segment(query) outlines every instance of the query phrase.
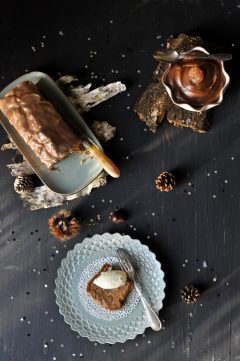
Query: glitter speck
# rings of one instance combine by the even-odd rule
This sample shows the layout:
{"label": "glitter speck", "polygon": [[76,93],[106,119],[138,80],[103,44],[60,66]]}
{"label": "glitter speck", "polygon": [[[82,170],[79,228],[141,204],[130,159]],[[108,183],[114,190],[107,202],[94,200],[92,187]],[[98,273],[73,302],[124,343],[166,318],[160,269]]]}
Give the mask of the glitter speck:
{"label": "glitter speck", "polygon": [[207,261],[205,259],[203,262],[203,268],[207,268],[208,264],[207,266]]}
{"label": "glitter speck", "polygon": [[113,24],[113,20],[110,20],[109,23],[112,24]]}
{"label": "glitter speck", "polygon": [[83,353],[80,353],[79,356],[82,357],[83,357]]}
{"label": "glitter speck", "polygon": [[150,344],[152,343],[151,340],[148,340],[147,343]]}
{"label": "glitter speck", "polygon": [[228,180],[224,180],[225,183],[228,183]]}
{"label": "glitter speck", "polygon": [[72,356],[75,357],[77,355],[74,353],[72,353]]}
{"label": "glitter speck", "polygon": [[44,287],[47,288],[49,286],[46,284],[44,284]]}
{"label": "glitter speck", "polygon": [[215,199],[216,197],[215,193],[212,197]]}
{"label": "glitter speck", "polygon": [[54,360],[56,360],[56,357],[54,356],[51,358]]}
{"label": "glitter speck", "polygon": [[197,272],[200,272],[202,270],[199,268],[198,267]]}
{"label": "glitter speck", "polygon": [[60,30],[59,33],[60,36],[64,36],[64,34],[62,30]]}
{"label": "glitter speck", "polygon": [[214,276],[213,278],[213,282],[216,282],[217,280],[217,276]]}
{"label": "glitter speck", "polygon": [[36,52],[36,47],[35,46],[31,46],[32,51],[35,52]]}
{"label": "glitter speck", "polygon": [[155,214],[156,213],[152,212],[152,216],[155,216]]}
{"label": "glitter speck", "polygon": [[64,344],[60,344],[60,347],[63,348],[64,346]]}
{"label": "glitter speck", "polygon": [[208,178],[211,174],[209,173],[207,173]]}
{"label": "glitter speck", "polygon": [[124,353],[126,351],[124,349],[120,349],[122,350],[120,351]]}
{"label": "glitter speck", "polygon": [[10,299],[13,300],[14,298],[14,296],[11,296]]}
{"label": "glitter speck", "polygon": [[44,348],[48,348],[48,343],[44,343]]}
{"label": "glitter speck", "polygon": [[234,157],[232,155],[231,160],[234,160]]}

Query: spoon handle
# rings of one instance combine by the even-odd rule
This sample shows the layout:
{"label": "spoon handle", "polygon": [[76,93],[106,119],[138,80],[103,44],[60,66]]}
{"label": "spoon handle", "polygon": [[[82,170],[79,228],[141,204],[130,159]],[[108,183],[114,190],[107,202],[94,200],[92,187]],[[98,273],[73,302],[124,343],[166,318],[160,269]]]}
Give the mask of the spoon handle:
{"label": "spoon handle", "polygon": [[182,59],[206,59],[222,61],[227,61],[232,59],[232,55],[230,54],[218,53],[216,54],[201,54],[194,56],[186,54],[179,54],[179,58]]}

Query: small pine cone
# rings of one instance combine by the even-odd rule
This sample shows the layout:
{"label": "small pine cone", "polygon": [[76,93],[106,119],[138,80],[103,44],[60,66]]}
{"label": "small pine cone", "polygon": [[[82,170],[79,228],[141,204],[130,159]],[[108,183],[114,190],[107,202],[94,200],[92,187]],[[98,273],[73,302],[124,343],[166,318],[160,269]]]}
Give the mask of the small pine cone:
{"label": "small pine cone", "polygon": [[188,304],[192,304],[196,302],[200,295],[199,291],[196,287],[192,286],[187,286],[182,289],[181,292],[181,297],[184,302]]}
{"label": "small pine cone", "polygon": [[57,238],[61,241],[65,241],[70,239],[74,237],[79,234],[80,230],[80,226],[79,222],[73,215],[71,211],[62,209],[58,212],[52,216],[50,218],[48,222],[49,228],[51,233]]}
{"label": "small pine cone", "polygon": [[32,191],[34,187],[33,181],[31,177],[32,176],[25,176],[19,176],[15,179],[14,184],[14,189],[17,193],[21,193],[25,192]]}
{"label": "small pine cone", "polygon": [[167,172],[162,172],[158,177],[155,182],[156,186],[156,188],[163,192],[163,191],[168,192],[172,190],[175,186],[176,182],[175,180],[175,176],[172,174],[166,171]]}

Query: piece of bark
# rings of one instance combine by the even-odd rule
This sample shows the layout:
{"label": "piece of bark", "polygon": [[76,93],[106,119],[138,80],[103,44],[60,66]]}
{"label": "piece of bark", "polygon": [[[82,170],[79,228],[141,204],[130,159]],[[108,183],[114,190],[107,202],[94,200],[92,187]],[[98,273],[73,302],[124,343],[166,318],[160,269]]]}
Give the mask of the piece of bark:
{"label": "piece of bark", "polygon": [[20,176],[36,174],[35,173],[33,169],[30,164],[29,164],[27,160],[23,160],[23,162],[19,163],[15,163],[7,165],[8,168],[11,169],[11,175],[15,177]]}
{"label": "piece of bark", "polygon": [[34,188],[33,191],[20,193],[19,195],[23,202],[27,207],[28,209],[32,211],[44,208],[49,208],[59,206],[64,204],[74,199],[82,197],[90,194],[94,188],[98,188],[106,185],[107,181],[107,176],[105,172],[102,172],[96,179],[85,188],[83,190],[72,195],[62,195],[52,192],[46,185]]}
{"label": "piece of bark", "polygon": [[205,133],[207,130],[209,126],[208,121],[208,117],[206,116],[206,112],[194,112],[194,116],[193,117],[193,112],[190,112],[180,107],[179,106],[173,105],[167,113],[167,120],[172,124],[177,127],[182,127],[191,128],[191,129],[200,133]]}
{"label": "piece of bark", "polygon": [[97,121],[95,120],[90,127],[93,132],[96,136],[100,142],[104,143],[112,139],[115,135],[116,131],[116,127],[111,126],[107,121]]}
{"label": "piece of bark", "polygon": [[[159,63],[153,73],[152,81],[144,92],[137,101],[135,105],[134,110],[142,121],[145,122],[151,131],[155,132],[159,124],[163,121],[166,114],[167,114],[167,120],[172,124],[178,127],[185,127],[193,129],[195,131],[202,133],[208,129],[209,125],[206,111],[200,113],[187,111],[173,104],[163,85],[162,80],[163,74],[168,67],[168,64],[159,62]],[[165,47],[174,49],[180,52],[189,50],[196,46],[204,46],[203,40],[198,36],[191,37],[185,34],[181,34],[176,38],[169,38]]]}

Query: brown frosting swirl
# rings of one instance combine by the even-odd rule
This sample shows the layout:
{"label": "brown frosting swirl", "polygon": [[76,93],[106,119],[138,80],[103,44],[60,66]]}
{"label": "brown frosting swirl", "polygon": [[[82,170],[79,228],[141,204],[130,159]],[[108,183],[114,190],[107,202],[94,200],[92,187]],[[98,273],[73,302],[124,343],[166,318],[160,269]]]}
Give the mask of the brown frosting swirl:
{"label": "brown frosting swirl", "polygon": [[[172,98],[177,103],[185,103],[190,105],[196,109],[200,109],[204,106],[217,102],[221,91],[224,85],[225,80],[220,61],[209,59],[204,59],[195,58],[191,59],[182,59],[176,63],[171,65],[168,70],[165,77],[165,83],[172,91]],[[196,55],[200,51],[194,51],[188,54]]]}

